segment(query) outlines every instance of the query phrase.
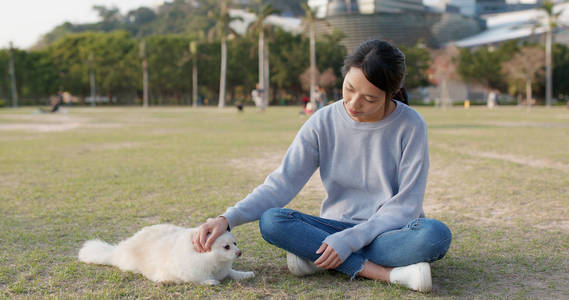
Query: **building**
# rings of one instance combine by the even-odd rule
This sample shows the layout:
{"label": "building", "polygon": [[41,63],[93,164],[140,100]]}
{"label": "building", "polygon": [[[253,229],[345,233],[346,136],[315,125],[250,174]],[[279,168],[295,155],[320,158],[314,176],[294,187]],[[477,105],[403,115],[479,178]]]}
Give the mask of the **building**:
{"label": "building", "polygon": [[[546,30],[547,15],[544,10],[537,8],[482,16],[487,28],[479,33],[469,37],[455,41],[454,44],[459,47],[469,48],[473,48],[490,45],[496,45],[506,41],[517,39],[524,40],[539,40],[541,36]],[[554,13],[561,13],[558,17],[558,24],[565,26],[569,26],[569,3],[562,3],[554,5]],[[565,43],[569,42],[569,32],[566,30],[556,30],[554,36],[556,42]]]}
{"label": "building", "polygon": [[424,11],[425,7],[423,4],[423,0],[339,0],[335,1],[325,0],[308,0],[308,4],[311,8],[316,9],[316,16],[319,18],[324,18],[327,16],[348,13],[353,13],[358,12],[362,14],[372,14],[380,12],[402,12],[403,10],[410,11]]}
{"label": "building", "polygon": [[535,0],[425,0],[425,4],[435,11],[442,12],[454,12],[463,14],[468,16],[479,17],[486,14],[492,14],[534,8],[539,5],[541,1]]}
{"label": "building", "polygon": [[414,45],[422,41],[427,47],[437,48],[451,41],[474,35],[483,30],[484,26],[478,19],[457,13],[435,12],[426,7],[421,0],[334,0],[329,1],[313,0],[308,2],[316,10],[317,16],[324,16],[315,23],[316,35],[331,33],[336,29],[346,34],[346,38],[341,41],[350,53],[355,47],[365,40],[377,38],[387,40],[397,45]]}

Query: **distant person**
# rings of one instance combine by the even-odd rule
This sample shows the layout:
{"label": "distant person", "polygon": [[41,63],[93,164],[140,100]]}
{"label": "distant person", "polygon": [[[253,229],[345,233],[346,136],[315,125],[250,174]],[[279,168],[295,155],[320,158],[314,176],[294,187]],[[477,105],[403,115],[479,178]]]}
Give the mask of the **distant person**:
{"label": "distant person", "polygon": [[254,102],[259,112],[260,111],[264,111],[265,109],[264,97],[264,93],[263,89],[260,89],[260,85],[258,82],[256,85],[256,88],[252,90],[251,94],[253,102]]}
{"label": "distant person", "polygon": [[321,108],[325,105],[326,101],[326,96],[325,91],[321,86],[317,85],[315,91],[315,97],[316,109],[320,109]]}
{"label": "distant person", "polygon": [[72,96],[72,94],[66,91],[62,93],[62,103],[65,103],[67,107],[68,106],[71,106],[77,97]]}
{"label": "distant person", "polygon": [[306,95],[303,95],[301,99],[301,100],[303,104],[303,108],[305,108],[308,102],[310,102],[310,98]]}
{"label": "distant person", "polygon": [[313,114],[317,109],[316,106],[309,102],[310,103],[307,103],[303,110],[305,115],[309,116]]}
{"label": "distant person", "polygon": [[237,107],[238,112],[243,112],[244,108],[243,102],[239,101],[236,101],[235,103],[236,109]]}
{"label": "distant person", "polygon": [[[260,233],[267,242],[287,251],[287,265],[292,274],[299,276],[311,274],[320,269],[334,269],[352,278],[358,276],[402,285],[410,289],[422,292],[430,291],[432,287],[430,263],[444,257],[451,243],[452,235],[447,226],[440,221],[425,218],[423,203],[429,165],[427,125],[419,113],[407,105],[407,94],[403,86],[406,70],[404,53],[387,42],[379,40],[371,40],[363,43],[344,61],[343,99],[318,111],[304,123],[285,155],[281,165],[266,178],[264,182],[223,214],[202,224],[193,238],[193,246],[200,252],[210,251],[212,244],[222,233],[244,223],[259,220]],[[322,203],[319,217],[283,207],[293,199],[318,168],[327,194]]]}
{"label": "distant person", "polygon": [[497,104],[496,98],[496,94],[495,90],[491,90],[488,95],[487,102],[487,107],[491,109],[493,109]]}
{"label": "distant person", "polygon": [[56,97],[52,97],[50,101],[50,105],[51,104],[49,109],[40,108],[40,111],[44,113],[53,113],[57,112],[64,101],[63,96],[63,92],[61,91],[59,91]]}

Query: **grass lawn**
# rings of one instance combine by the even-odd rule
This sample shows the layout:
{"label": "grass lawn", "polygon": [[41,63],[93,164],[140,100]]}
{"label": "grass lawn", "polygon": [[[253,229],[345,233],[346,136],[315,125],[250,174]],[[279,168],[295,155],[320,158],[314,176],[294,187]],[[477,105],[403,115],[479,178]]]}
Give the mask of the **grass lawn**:
{"label": "grass lawn", "polygon": [[[233,265],[236,269],[256,272],[256,278],[240,282],[224,281],[220,286],[208,287],[186,284],[165,286],[157,285],[139,275],[122,272],[112,267],[82,264],[76,256],[84,240],[99,238],[114,243],[130,236],[144,226],[160,223],[170,223],[190,227],[196,226],[246,196],[279,162],[305,118],[298,115],[299,108],[270,108],[266,113],[258,113],[248,106],[241,115],[232,108],[222,110],[211,108],[71,108],[59,114],[38,114],[36,108],[0,109],[0,298],[78,297],[109,298],[125,297],[158,298],[396,298],[569,298],[569,110],[537,108],[530,111],[513,107],[488,110],[484,108],[462,109],[417,108],[429,124],[431,165],[424,207],[426,214],[450,225],[454,238],[446,258],[432,264],[434,291],[426,295],[408,291],[400,287],[361,279],[351,281],[344,275],[331,271],[298,279],[287,272],[285,252],[262,241],[256,221],[234,229],[244,255]],[[317,215],[324,194],[318,176],[314,176],[289,207]]]}

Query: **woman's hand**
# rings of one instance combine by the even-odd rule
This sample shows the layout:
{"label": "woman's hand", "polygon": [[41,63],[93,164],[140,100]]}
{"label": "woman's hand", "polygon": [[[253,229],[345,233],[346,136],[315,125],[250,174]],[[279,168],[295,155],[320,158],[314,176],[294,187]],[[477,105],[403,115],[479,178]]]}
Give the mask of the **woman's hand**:
{"label": "woman's hand", "polygon": [[204,223],[198,227],[198,231],[193,234],[192,238],[192,242],[195,250],[201,253],[210,251],[212,245],[219,236],[226,232],[229,226],[227,219],[223,216],[219,216],[219,217],[207,219],[206,223]]}
{"label": "woman's hand", "polygon": [[316,254],[323,254],[314,262],[317,267],[327,269],[333,269],[339,266],[342,262],[340,258],[334,249],[327,244],[323,242],[321,246],[316,252]]}

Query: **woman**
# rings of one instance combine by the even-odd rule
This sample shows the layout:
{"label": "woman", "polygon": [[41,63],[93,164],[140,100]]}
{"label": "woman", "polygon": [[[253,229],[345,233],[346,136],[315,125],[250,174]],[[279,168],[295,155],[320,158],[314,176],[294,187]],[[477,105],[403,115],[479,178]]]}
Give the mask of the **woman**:
{"label": "woman", "polygon": [[[429,165],[427,127],[419,113],[407,106],[406,92],[403,86],[406,68],[404,54],[385,41],[373,40],[362,43],[344,62],[343,99],[318,111],[303,125],[288,150],[280,167],[268,176],[263,184],[220,216],[203,223],[192,240],[197,251],[208,251],[216,238],[225,231],[241,224],[259,219],[260,232],[266,241],[287,251],[287,265],[292,273],[299,276],[313,273],[318,269],[335,269],[353,278],[357,276],[400,284],[417,291],[428,292],[432,287],[429,262],[440,259],[446,254],[452,238],[450,230],[440,221],[425,218],[422,205]],[[318,167],[328,196],[322,202],[320,217],[307,215],[293,210],[281,208],[294,198]]]}

